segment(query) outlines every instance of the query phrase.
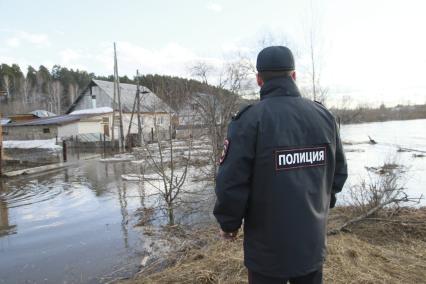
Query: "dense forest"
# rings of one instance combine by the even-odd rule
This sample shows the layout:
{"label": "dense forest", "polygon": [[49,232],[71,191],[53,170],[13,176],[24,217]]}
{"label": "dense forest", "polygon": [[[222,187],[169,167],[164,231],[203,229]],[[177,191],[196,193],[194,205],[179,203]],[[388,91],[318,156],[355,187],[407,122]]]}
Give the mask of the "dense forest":
{"label": "dense forest", "polygon": [[24,113],[38,109],[43,109],[60,115],[70,104],[95,75],[84,71],[69,69],[56,65],[50,70],[42,65],[37,69],[29,65],[25,74],[17,64],[10,65],[5,64],[0,65],[0,91],[2,95],[0,98],[0,112],[7,114],[14,113]]}
{"label": "dense forest", "polygon": [[[97,76],[93,73],[89,73],[85,71],[69,69],[55,64],[51,71],[42,65],[36,70],[33,66],[28,66],[25,74],[17,64],[8,65],[3,63],[0,68],[0,92],[4,95],[0,97],[0,113],[6,114],[19,113],[26,113],[38,109],[47,110],[56,114],[61,114],[65,112],[69,106],[83,89],[87,86],[91,79],[95,79],[113,81],[113,76]],[[139,78],[141,85],[147,87],[168,103],[174,108],[179,108],[185,102],[185,98],[192,93],[197,92],[202,92],[214,94],[223,93],[230,95],[234,95],[227,90],[209,85],[196,80],[160,75],[144,75]],[[137,78],[131,78],[124,76],[119,78],[121,83],[126,83],[137,84]]]}

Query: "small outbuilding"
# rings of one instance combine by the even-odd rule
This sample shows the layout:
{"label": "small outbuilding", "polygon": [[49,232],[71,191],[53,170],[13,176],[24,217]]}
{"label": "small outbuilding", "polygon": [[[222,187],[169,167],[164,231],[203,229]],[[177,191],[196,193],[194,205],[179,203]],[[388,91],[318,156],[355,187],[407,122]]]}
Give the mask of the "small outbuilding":
{"label": "small outbuilding", "polygon": [[103,135],[105,130],[104,124],[109,122],[108,121],[110,113],[99,113],[91,114],[83,113],[85,114],[65,115],[41,118],[33,120],[20,122],[14,122],[3,125],[3,138],[5,141],[10,140],[41,140],[57,138],[60,139],[75,137],[85,134]]}

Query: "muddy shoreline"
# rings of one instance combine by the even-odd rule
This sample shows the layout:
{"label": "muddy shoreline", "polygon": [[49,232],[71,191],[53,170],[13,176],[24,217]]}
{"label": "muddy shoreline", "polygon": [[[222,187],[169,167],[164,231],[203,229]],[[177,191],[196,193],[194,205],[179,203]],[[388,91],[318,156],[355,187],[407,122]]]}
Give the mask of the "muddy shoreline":
{"label": "muddy shoreline", "polygon": [[[373,219],[368,220],[351,227],[350,231],[328,237],[328,255],[324,268],[324,283],[423,283],[426,278],[426,207],[416,209],[412,208],[401,208],[398,214],[389,219],[385,212]],[[131,279],[123,280],[118,283],[124,284],[163,283],[247,283],[247,271],[243,264],[242,237],[241,232],[236,242],[223,241],[217,236],[218,228],[214,223],[200,229],[187,232],[187,246],[169,253],[163,261],[163,266],[155,265],[146,268]],[[341,207],[331,211],[329,229],[352,215],[352,209],[348,207]],[[384,217],[386,221],[379,220]]]}

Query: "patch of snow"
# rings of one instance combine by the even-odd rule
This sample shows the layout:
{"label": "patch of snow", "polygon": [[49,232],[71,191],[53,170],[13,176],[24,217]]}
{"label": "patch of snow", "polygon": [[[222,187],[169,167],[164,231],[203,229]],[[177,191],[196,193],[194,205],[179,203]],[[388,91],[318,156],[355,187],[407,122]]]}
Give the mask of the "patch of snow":
{"label": "patch of snow", "polygon": [[141,262],[141,266],[143,267],[146,266],[147,263],[149,259],[149,256],[144,256]]}
{"label": "patch of snow", "polygon": [[57,115],[53,113],[45,110],[36,110],[29,113],[39,117],[40,118],[56,116]]}
{"label": "patch of snow", "polygon": [[3,141],[3,146],[4,148],[25,149],[46,149],[57,150],[62,149],[62,147],[58,145],[56,145],[56,139],[49,139],[47,140],[17,140]]}
{"label": "patch of snow", "polygon": [[85,114],[95,114],[99,113],[100,114],[113,112],[113,109],[109,107],[101,107],[99,108],[85,109],[81,110],[77,110],[70,113],[70,115]]}
{"label": "patch of snow", "polygon": [[108,158],[100,159],[100,162],[129,162],[133,160],[134,158],[135,157],[129,154],[122,154],[120,155],[115,155],[114,157]]}
{"label": "patch of snow", "polygon": [[9,118],[0,118],[0,125],[5,125],[11,121]]}
{"label": "patch of snow", "polygon": [[122,177],[121,178],[126,181],[143,181],[143,175],[131,174],[124,174],[120,176]]}

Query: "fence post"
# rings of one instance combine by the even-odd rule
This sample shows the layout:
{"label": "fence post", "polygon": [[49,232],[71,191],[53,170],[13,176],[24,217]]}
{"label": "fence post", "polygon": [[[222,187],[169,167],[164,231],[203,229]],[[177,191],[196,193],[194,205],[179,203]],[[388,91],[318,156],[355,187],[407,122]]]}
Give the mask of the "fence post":
{"label": "fence post", "polygon": [[[3,158],[2,154],[3,150],[2,146],[2,142],[0,139],[0,178],[2,175],[2,160]],[[1,132],[1,128],[0,130]],[[1,140],[1,136],[0,138]]]}
{"label": "fence post", "polygon": [[67,145],[65,140],[62,141],[63,158],[63,162],[67,162]]}
{"label": "fence post", "polygon": [[104,132],[103,135],[103,154],[105,158],[106,150],[106,136]]}

